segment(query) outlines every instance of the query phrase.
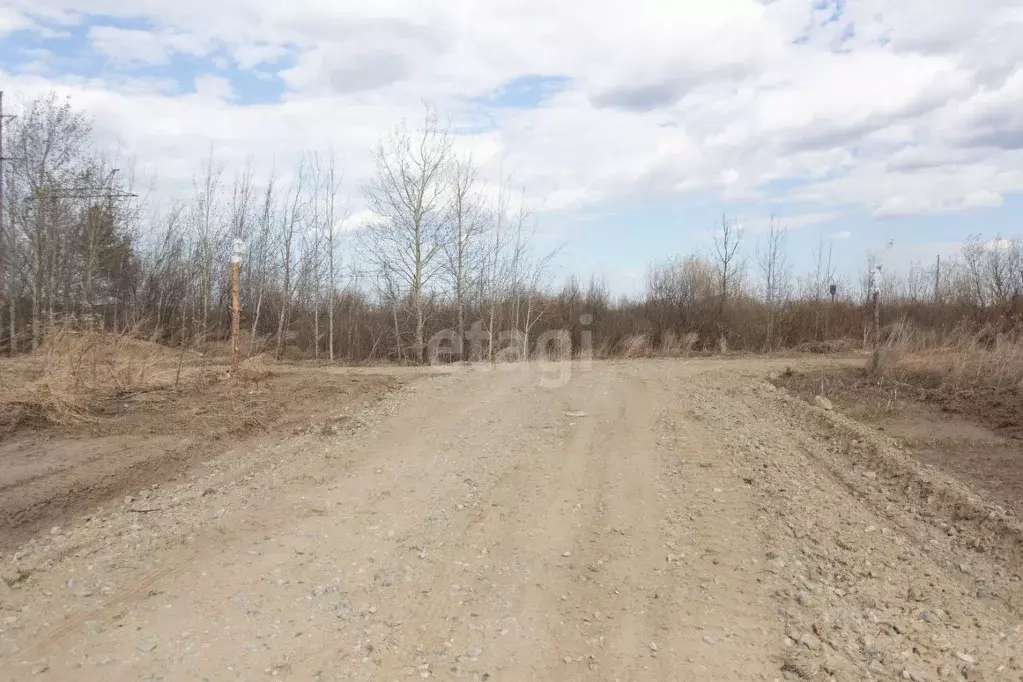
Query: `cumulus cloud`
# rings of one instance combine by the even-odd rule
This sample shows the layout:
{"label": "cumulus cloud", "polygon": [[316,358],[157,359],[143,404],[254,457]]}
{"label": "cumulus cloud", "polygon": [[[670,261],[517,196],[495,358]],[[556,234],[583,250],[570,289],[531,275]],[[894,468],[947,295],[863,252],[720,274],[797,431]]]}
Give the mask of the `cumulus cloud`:
{"label": "cumulus cloud", "polygon": [[95,26],[90,29],[88,36],[94,50],[101,54],[126,63],[159,64],[165,63],[169,59],[171,52],[168,45],[156,35],[148,31],[123,29],[111,26]]}
{"label": "cumulus cloud", "polygon": [[25,14],[8,7],[0,7],[0,36],[4,36],[16,31],[31,28],[34,24]]}
{"label": "cumulus cloud", "polygon": [[[220,0],[138,0],[128,5],[110,0],[11,0],[0,14],[0,34],[35,23],[83,22],[93,51],[123,66],[167,65],[179,54],[218,60],[177,88],[131,86],[117,70],[87,79],[72,73],[46,80],[16,67],[5,79],[11,89],[65,88],[95,114],[98,129],[136,150],[172,184],[184,185],[212,141],[226,164],[254,155],[264,165],[289,163],[301,148],[334,146],[354,187],[366,181],[371,143],[403,116],[417,117],[426,98],[471,136],[462,141],[491,172],[512,169],[539,209],[570,210],[625,198],[640,200],[681,193],[711,193],[730,201],[797,202],[806,216],[832,215],[851,206],[885,217],[974,210],[998,205],[1023,189],[1023,126],[1018,103],[1023,97],[1023,7],[1012,0],[945,0],[937,13],[931,0],[864,0],[839,5],[801,0],[638,1],[625,6],[612,0],[498,0],[482,3],[417,0],[341,4],[327,0]],[[558,76],[566,86],[533,106],[487,107],[488,95],[533,73]],[[251,103],[240,84],[222,79],[227,62],[258,80],[274,70],[285,92],[279,101]],[[145,22],[146,28],[126,28],[116,18]]]}
{"label": "cumulus cloud", "polygon": [[195,77],[194,84],[196,94],[202,97],[208,97],[225,100],[235,99],[235,91],[230,82],[227,78],[220,76],[205,74]]}
{"label": "cumulus cloud", "polygon": [[738,218],[742,223],[744,230],[752,234],[761,234],[767,232],[774,222],[784,230],[790,231],[827,223],[839,217],[839,212],[822,212],[820,213],[809,213],[786,216],[758,217],[747,216]]}
{"label": "cumulus cloud", "polygon": [[206,54],[210,48],[210,42],[193,33],[158,32],[135,29],[127,29],[114,26],[92,26],[88,32],[88,39],[96,52],[109,58],[115,62],[127,65],[157,65],[166,63],[174,53],[197,55]]}

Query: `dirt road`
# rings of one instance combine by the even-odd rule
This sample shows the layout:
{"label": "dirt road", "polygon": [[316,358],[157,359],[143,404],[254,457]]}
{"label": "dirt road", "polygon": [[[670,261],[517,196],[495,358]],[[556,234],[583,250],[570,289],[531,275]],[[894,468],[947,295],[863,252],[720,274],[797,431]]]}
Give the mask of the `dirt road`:
{"label": "dirt road", "polygon": [[764,378],[785,363],[752,361],[645,361],[471,369],[411,383],[356,425],[266,439],[256,450],[219,457],[189,483],[156,488],[45,536],[4,560],[0,626],[0,679],[105,680],[311,680],[440,678],[474,680],[1023,679],[1023,593],[1019,523],[956,483],[917,465],[889,441],[852,421],[778,391]]}

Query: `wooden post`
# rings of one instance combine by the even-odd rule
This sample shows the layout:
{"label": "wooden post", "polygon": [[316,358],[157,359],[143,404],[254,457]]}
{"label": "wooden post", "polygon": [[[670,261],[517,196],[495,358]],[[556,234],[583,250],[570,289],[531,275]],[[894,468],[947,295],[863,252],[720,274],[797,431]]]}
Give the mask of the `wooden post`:
{"label": "wooden post", "polygon": [[879,293],[876,289],[872,295],[872,314],[873,318],[872,325],[872,342],[875,353],[878,351],[880,343],[880,336],[879,332],[880,324],[879,301]]}
{"label": "wooden post", "polygon": [[232,262],[232,333],[233,351],[232,374],[236,375],[239,369],[239,363],[240,343],[239,336],[240,320],[239,297],[239,284],[240,262]]}
{"label": "wooden post", "polygon": [[239,239],[235,239],[232,244],[231,268],[232,272],[232,343],[233,349],[232,376],[236,376],[239,369],[240,341],[240,315],[239,290],[240,264],[245,243]]}
{"label": "wooden post", "polygon": [[874,272],[873,283],[871,290],[872,320],[872,358],[872,368],[875,373],[880,369],[880,308],[879,304],[880,282],[881,269],[878,265]]}

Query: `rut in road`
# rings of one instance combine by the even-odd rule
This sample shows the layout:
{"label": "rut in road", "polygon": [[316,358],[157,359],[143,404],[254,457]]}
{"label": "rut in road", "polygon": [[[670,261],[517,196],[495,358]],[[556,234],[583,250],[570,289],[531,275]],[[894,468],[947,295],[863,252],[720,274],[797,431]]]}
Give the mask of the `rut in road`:
{"label": "rut in road", "polygon": [[418,382],[384,407],[368,427],[343,436],[302,435],[268,441],[252,466],[229,473],[216,493],[153,500],[153,505],[185,509],[195,517],[169,525],[156,514],[134,517],[129,525],[84,529],[74,551],[54,549],[29,577],[3,592],[2,679],[306,679],[629,680],[674,679],[973,679],[984,674],[1019,680],[1023,640],[1018,557],[983,533],[996,521],[982,521],[972,536],[950,541],[937,509],[925,509],[886,480],[886,470],[863,472],[858,447],[900,458],[875,436],[774,390],[764,380],[771,363],[653,361],[476,368]]}

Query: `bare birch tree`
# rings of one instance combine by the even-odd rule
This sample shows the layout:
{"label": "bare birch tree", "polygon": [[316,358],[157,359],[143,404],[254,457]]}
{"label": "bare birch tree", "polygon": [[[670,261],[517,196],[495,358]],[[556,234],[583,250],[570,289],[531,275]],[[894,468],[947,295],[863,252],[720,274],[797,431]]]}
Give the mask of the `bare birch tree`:
{"label": "bare birch tree", "polygon": [[720,224],[714,234],[713,242],[719,287],[718,321],[720,342],[723,348],[726,343],[726,330],[725,313],[729,297],[736,286],[740,269],[739,250],[742,240],[742,231],[739,225],[727,215],[723,215]]}
{"label": "bare birch tree", "polygon": [[781,226],[776,216],[772,216],[770,219],[763,249],[759,256],[759,264],[764,282],[764,295],[767,308],[768,320],[766,335],[766,346],[768,351],[773,350],[776,309],[778,302],[784,295],[787,284],[787,229]]}
{"label": "bare birch tree", "polygon": [[271,170],[263,195],[263,202],[260,211],[254,240],[249,249],[250,256],[247,260],[250,268],[250,277],[254,293],[252,295],[255,301],[252,322],[249,355],[254,353],[259,325],[269,273],[269,262],[273,244],[273,230],[276,209],[275,172]]}
{"label": "bare birch tree", "polygon": [[339,214],[337,202],[344,173],[337,167],[335,154],[331,151],[327,160],[324,182],[322,188],[323,193],[322,197],[325,223],[324,228],[324,242],[327,271],[326,292],[328,320],[328,354],[331,361],[335,361],[335,314],[337,291],[337,276],[339,264],[339,250],[342,226],[341,222],[346,216]]}
{"label": "bare birch tree", "polygon": [[419,127],[413,131],[403,122],[386,139],[381,141],[373,154],[375,174],[365,191],[368,204],[379,219],[360,230],[359,249],[367,263],[379,273],[395,280],[407,294],[414,322],[414,354],[419,363],[424,359],[425,291],[438,273],[443,246],[446,211],[446,175],[451,156],[452,141],[449,132],[440,126],[435,113],[428,111]]}
{"label": "bare birch tree", "polygon": [[72,109],[69,99],[60,100],[54,92],[28,103],[22,115],[8,124],[7,146],[17,163],[12,165],[11,181],[6,188],[6,201],[32,208],[30,212],[23,212],[18,224],[31,247],[31,340],[33,349],[38,348],[42,337],[41,318],[44,296],[52,319],[61,231],[56,224],[64,209],[61,189],[75,186],[83,170],[89,165],[91,122],[82,114]]}
{"label": "bare birch tree", "polygon": [[291,309],[291,304],[295,289],[293,278],[296,261],[294,245],[295,232],[302,217],[304,196],[303,189],[305,167],[304,159],[299,165],[297,174],[292,183],[281,218],[278,239],[279,254],[283,277],[281,295],[282,295],[277,328],[275,358],[282,359],[284,346]]}
{"label": "bare birch tree", "polygon": [[210,149],[202,175],[194,180],[193,201],[191,215],[192,228],[195,239],[194,264],[196,270],[199,301],[197,305],[198,312],[193,321],[197,326],[194,335],[199,344],[206,343],[209,326],[209,317],[217,275],[218,256],[222,256],[226,235],[221,194],[224,167],[216,162]]}
{"label": "bare birch tree", "polygon": [[448,221],[449,233],[443,241],[446,256],[445,269],[446,278],[456,307],[456,320],[458,345],[457,354],[460,359],[464,352],[464,342],[466,334],[466,310],[481,274],[483,259],[483,238],[485,234],[485,208],[478,178],[478,170],[470,156],[453,162],[450,169],[450,215]]}

